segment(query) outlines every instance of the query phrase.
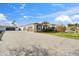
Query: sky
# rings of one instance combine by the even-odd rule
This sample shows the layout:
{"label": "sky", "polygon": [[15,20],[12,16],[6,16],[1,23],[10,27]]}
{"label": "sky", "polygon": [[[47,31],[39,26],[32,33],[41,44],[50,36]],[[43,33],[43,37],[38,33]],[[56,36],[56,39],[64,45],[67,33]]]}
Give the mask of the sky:
{"label": "sky", "polygon": [[0,23],[10,23],[15,20],[17,24],[21,26],[22,25],[24,25],[32,23],[41,22],[46,21],[50,23],[55,24],[61,23],[65,25],[69,24],[70,23],[79,23],[79,3],[0,3]]}

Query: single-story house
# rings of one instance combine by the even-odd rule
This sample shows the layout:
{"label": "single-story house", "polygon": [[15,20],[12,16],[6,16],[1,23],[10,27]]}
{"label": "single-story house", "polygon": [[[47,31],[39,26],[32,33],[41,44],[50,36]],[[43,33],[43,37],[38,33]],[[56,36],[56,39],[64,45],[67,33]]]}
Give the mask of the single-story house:
{"label": "single-story house", "polygon": [[68,25],[65,32],[79,32],[79,24],[68,24]]}
{"label": "single-story house", "polygon": [[48,29],[53,29],[50,31],[54,31],[55,25],[53,24],[51,24],[47,22],[43,22],[41,23],[34,23],[26,25],[23,30],[25,31],[36,32],[41,32]]}
{"label": "single-story house", "polygon": [[17,31],[21,29],[16,25],[15,27],[15,24],[9,23],[0,23],[0,31]]}

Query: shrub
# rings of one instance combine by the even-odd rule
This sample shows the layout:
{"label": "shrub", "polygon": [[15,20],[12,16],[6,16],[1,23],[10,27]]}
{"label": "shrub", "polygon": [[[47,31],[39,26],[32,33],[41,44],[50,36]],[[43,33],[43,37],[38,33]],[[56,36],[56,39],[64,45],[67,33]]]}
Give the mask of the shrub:
{"label": "shrub", "polygon": [[44,32],[54,32],[54,27],[50,27],[46,29],[44,28],[41,30]]}
{"label": "shrub", "polygon": [[55,31],[58,32],[64,32],[66,29],[66,27],[62,25],[58,25],[55,27]]}

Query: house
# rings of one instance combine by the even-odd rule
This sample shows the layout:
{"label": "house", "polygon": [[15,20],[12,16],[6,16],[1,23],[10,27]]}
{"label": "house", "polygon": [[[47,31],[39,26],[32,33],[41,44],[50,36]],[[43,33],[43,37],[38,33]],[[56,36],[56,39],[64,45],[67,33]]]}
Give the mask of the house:
{"label": "house", "polygon": [[15,31],[16,28],[12,26],[0,26],[0,31]]}
{"label": "house", "polygon": [[34,23],[26,25],[23,30],[25,31],[36,32],[41,32],[49,30],[50,32],[50,30],[53,31],[54,31],[54,29],[55,25],[53,24],[51,24],[47,22],[43,22],[41,23]]}
{"label": "house", "polygon": [[67,29],[66,27],[66,32],[79,32],[79,24],[68,24]]}
{"label": "house", "polygon": [[21,29],[15,24],[17,23],[12,23],[14,22],[10,23],[0,23],[0,31],[16,31]]}

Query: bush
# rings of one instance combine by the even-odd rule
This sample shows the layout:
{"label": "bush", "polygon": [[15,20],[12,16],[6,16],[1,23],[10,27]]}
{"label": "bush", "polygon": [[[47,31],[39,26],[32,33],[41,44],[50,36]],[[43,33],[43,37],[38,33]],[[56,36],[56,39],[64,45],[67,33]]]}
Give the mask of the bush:
{"label": "bush", "polygon": [[54,32],[54,27],[49,28],[51,27],[47,28],[48,29],[43,28],[42,31],[44,32]]}
{"label": "bush", "polygon": [[55,31],[58,32],[65,32],[66,28],[66,27],[62,25],[58,25],[55,27]]}

